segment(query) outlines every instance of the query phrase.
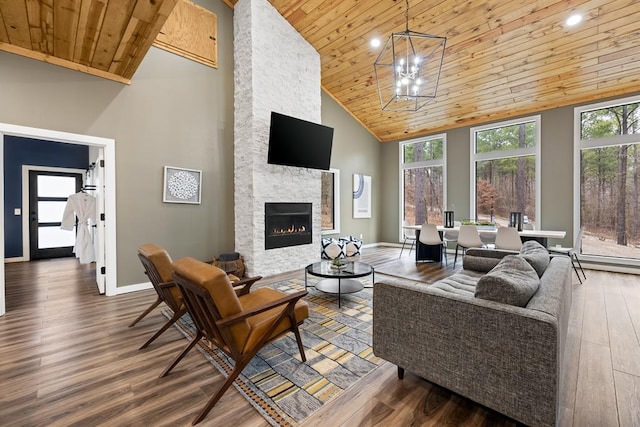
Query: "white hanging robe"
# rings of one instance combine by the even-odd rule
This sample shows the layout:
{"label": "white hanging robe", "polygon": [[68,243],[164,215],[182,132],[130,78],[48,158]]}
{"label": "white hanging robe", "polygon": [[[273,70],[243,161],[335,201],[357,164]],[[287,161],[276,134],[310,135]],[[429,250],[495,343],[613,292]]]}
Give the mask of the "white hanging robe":
{"label": "white hanging robe", "polygon": [[96,198],[86,193],[80,192],[69,196],[63,215],[61,228],[65,230],[73,230],[75,223],[75,217],[78,216],[78,227],[75,245],[73,250],[81,264],[86,264],[96,261],[94,248],[89,227],[97,223],[96,210]]}

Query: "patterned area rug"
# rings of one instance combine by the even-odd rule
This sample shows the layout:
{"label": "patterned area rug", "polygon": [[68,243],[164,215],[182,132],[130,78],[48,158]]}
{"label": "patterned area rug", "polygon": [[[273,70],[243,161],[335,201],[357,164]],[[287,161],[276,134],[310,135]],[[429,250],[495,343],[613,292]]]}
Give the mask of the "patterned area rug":
{"label": "patterned area rug", "polygon": [[[295,337],[290,334],[268,345],[258,353],[233,384],[265,418],[273,426],[296,426],[325,404],[338,396],[385,361],[374,356],[372,350],[372,288],[366,288],[362,291],[342,296],[341,308],[337,308],[337,295],[322,293],[309,286],[305,302],[309,303],[310,315],[300,329],[307,359],[307,363],[301,363]],[[201,340],[198,347],[217,369],[226,376],[232,371],[233,360],[216,348],[210,348],[206,340]],[[304,289],[304,278],[275,283],[271,287],[285,293],[291,293]],[[175,326],[188,338],[194,337],[194,327],[187,313]],[[317,284],[317,278],[309,277],[309,285]],[[370,278],[362,280],[365,286],[371,286]]]}

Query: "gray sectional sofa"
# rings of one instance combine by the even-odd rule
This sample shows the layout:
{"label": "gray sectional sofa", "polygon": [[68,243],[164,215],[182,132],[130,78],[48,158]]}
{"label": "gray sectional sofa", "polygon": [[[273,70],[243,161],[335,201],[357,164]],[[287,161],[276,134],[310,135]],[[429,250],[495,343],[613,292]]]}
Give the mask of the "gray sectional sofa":
{"label": "gray sectional sofa", "polygon": [[[513,265],[524,270],[533,268],[521,265],[523,258],[508,252],[470,249],[464,259],[462,271],[432,285],[419,284],[394,280],[376,282],[374,286],[373,349],[375,355],[397,365],[400,379],[406,370],[527,425],[555,425],[557,420],[561,372],[572,296],[571,265],[567,257],[550,257],[541,254],[540,247],[536,248],[533,265],[539,275],[537,288],[516,289],[515,295],[500,295],[494,291],[504,287],[500,266],[509,269]],[[528,270],[511,277],[527,276],[523,281],[532,281],[532,272]],[[509,303],[497,302],[504,296]],[[532,292],[529,298],[521,292]]]}

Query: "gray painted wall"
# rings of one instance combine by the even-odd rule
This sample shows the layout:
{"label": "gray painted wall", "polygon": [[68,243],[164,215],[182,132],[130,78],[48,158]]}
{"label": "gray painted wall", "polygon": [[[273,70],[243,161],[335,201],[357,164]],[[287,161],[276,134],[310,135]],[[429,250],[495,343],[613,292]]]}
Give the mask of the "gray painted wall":
{"label": "gray painted wall", "polygon": [[[340,170],[340,234],[330,237],[335,237],[351,235],[359,237],[361,233],[365,244],[380,242],[381,219],[385,216],[380,213],[385,205],[384,198],[386,182],[382,177],[381,151],[382,145],[363,127],[346,112],[339,104],[322,90],[322,124],[329,126],[334,128],[334,135],[331,162],[331,167]],[[353,219],[353,173],[363,174],[371,176],[372,194],[372,215],[370,219],[363,218]]]}
{"label": "gray painted wall", "polygon": [[551,244],[562,244],[566,246],[573,246],[573,154],[574,146],[573,123],[574,107],[565,107],[546,111],[541,114],[541,193],[540,197],[541,209],[541,225],[546,229],[566,230],[569,235],[562,241],[549,242]]}
{"label": "gray painted wall", "polygon": [[[117,253],[119,286],[147,281],[136,255],[136,246],[149,241],[165,246],[175,259],[188,255],[204,259],[234,249],[233,222],[233,48],[232,10],[219,0],[202,0],[197,2],[218,15],[219,69],[214,69],[152,47],[128,86],[118,83],[0,51],[0,122],[110,138],[116,140]],[[165,165],[203,170],[202,205],[166,204],[162,202],[163,169]]]}
{"label": "gray painted wall", "polygon": [[382,199],[381,210],[379,241],[384,242],[398,242],[400,237],[399,232],[399,227],[401,222],[399,202],[400,198],[399,175],[399,143],[390,142],[390,143],[379,144],[382,169],[381,170],[381,191],[380,198]]}

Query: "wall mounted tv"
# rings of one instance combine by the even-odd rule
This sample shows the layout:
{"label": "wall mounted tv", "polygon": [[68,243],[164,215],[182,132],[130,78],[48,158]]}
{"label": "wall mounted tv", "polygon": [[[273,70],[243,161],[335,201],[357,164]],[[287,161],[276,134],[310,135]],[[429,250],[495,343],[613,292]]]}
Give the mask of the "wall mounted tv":
{"label": "wall mounted tv", "polygon": [[277,113],[272,111],[271,118],[268,152],[268,164],[293,166],[316,169],[328,170],[330,165],[333,135],[333,128]]}

